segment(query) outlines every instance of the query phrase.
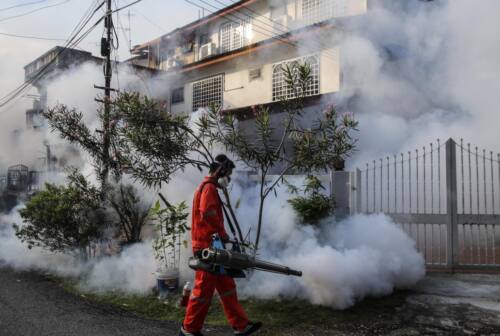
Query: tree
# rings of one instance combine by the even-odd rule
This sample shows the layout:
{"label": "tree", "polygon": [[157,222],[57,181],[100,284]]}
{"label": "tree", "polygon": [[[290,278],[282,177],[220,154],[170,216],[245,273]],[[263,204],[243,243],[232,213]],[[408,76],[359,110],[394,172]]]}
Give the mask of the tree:
{"label": "tree", "polygon": [[[145,207],[140,201],[133,187],[120,182],[124,173],[131,172],[133,176],[149,187],[158,186],[169,181],[171,175],[189,164],[205,164],[192,159],[188,155],[192,150],[192,139],[189,134],[186,117],[177,117],[166,113],[162,105],[153,100],[135,93],[124,92],[117,95],[111,103],[112,108],[109,112],[109,123],[105,122],[105,117],[101,109],[98,110],[98,117],[102,125],[107,125],[107,132],[100,130],[92,132],[83,120],[83,113],[64,105],[58,105],[47,110],[44,114],[52,130],[57,130],[63,138],[77,145],[89,154],[92,159],[96,173],[101,185],[100,192],[103,206],[109,206],[116,214],[119,220],[118,225],[124,238],[129,243],[140,242],[142,228],[148,220],[149,206]],[[108,173],[111,169],[115,184],[108,181]],[[106,140],[110,144],[108,153],[104,141],[104,132],[107,136]]]}
{"label": "tree", "polygon": [[[197,131],[192,125],[188,116],[171,114],[164,109],[160,103],[140,94],[123,92],[119,95],[114,103],[114,111],[116,118],[120,120],[114,130],[112,137],[117,145],[119,156],[119,165],[126,168],[135,178],[148,187],[157,187],[169,183],[173,174],[183,170],[188,166],[194,166],[200,170],[207,169],[214,160],[212,153],[212,149],[215,139]],[[224,203],[235,226],[239,239],[243,242],[243,236],[230,200],[228,192],[224,190]]]}
{"label": "tree", "polygon": [[[307,128],[302,125],[301,120],[304,110],[304,99],[312,82],[311,67],[306,63],[302,64],[295,62],[282,68],[287,87],[286,93],[281,100],[284,112],[283,125],[278,128],[273,126],[269,109],[265,107],[259,107],[255,108],[254,131],[250,134],[246,133],[242,128],[238,127],[238,119],[232,114],[224,113],[221,109],[215,106],[211,106],[206,114],[202,117],[198,123],[202,138],[209,139],[210,143],[219,143],[234,154],[259,175],[260,198],[257,225],[257,230],[254,247],[258,249],[261,233],[264,205],[267,198],[276,188],[286,174],[293,172],[310,172],[331,169],[336,162],[343,160],[354,151],[356,140],[351,137],[351,133],[356,130],[357,123],[351,114],[339,114],[334,106],[330,106],[315,121],[312,126]],[[270,172],[275,168],[279,168],[279,172],[275,178],[269,181]]]}
{"label": "tree", "polygon": [[128,244],[136,243],[141,241],[142,228],[148,223],[150,206],[143,203],[138,195],[136,189],[131,185],[120,184],[110,196],[109,201],[111,207],[117,215],[119,220],[117,224]]}
{"label": "tree", "polygon": [[97,189],[89,185],[83,176],[73,173],[70,177],[69,186],[59,186],[47,183],[44,189],[28,200],[24,208],[19,211],[24,223],[22,227],[16,226],[16,235],[31,248],[36,245],[53,251],[64,252],[77,250],[85,255],[85,250],[92,240],[98,238],[106,224],[104,218],[103,209],[100,204],[100,194]]}
{"label": "tree", "polygon": [[97,177],[101,184],[101,198],[105,200],[108,190],[108,173],[110,169],[114,172],[117,181],[121,175],[121,168],[118,161],[113,159],[109,152],[106,153],[108,147],[104,145],[105,140],[110,142],[110,147],[114,152],[116,157],[116,137],[110,136],[115,133],[116,119],[109,123],[106,122],[102,107],[98,111],[98,117],[102,125],[109,125],[109,139],[104,139],[104,130],[91,131],[87,125],[83,122],[83,113],[60,103],[54,107],[44,110],[43,115],[47,120],[52,131],[57,130],[63,139],[79,146],[89,154],[93,161]]}
{"label": "tree", "polygon": [[[159,102],[134,92],[120,92],[111,103],[110,120],[108,131],[111,152],[109,156],[104,152],[103,131],[91,132],[87,125],[83,122],[83,114],[75,109],[71,109],[64,105],[59,105],[46,111],[44,115],[48,120],[52,129],[59,131],[62,137],[78,145],[88,153],[93,159],[97,175],[101,183],[101,193],[103,201],[108,202],[107,197],[113,193],[111,185],[107,180],[107,173],[108,168],[112,171],[116,182],[120,181],[122,174],[129,173],[147,187],[159,187],[163,184],[170,182],[172,175],[183,170],[188,166],[195,166],[200,170],[208,168],[210,164],[214,160],[211,152],[212,139],[206,139],[195,131],[189,123],[189,117],[185,116],[174,115],[165,110],[164,105]],[[239,235],[240,240],[244,240],[231,204],[229,194],[225,190],[225,202]],[[130,226],[130,222],[124,214],[123,208],[118,206],[115,202],[112,206],[122,220],[120,226],[126,230]],[[104,116],[100,109],[98,114],[100,121],[104,126]],[[123,232],[126,236],[131,232]]]}

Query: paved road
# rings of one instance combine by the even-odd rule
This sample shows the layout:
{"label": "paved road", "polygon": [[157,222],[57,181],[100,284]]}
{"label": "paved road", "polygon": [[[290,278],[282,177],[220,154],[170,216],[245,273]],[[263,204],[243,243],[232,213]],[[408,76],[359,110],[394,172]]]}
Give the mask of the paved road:
{"label": "paved road", "polygon": [[34,272],[17,272],[4,268],[0,268],[0,336],[46,336],[72,335],[79,336],[99,336],[130,335],[137,336],[146,335],[150,336],[157,335],[178,335],[178,324],[170,322],[161,322],[142,319],[121,310],[87,301],[66,292],[55,283]]}
{"label": "paved road", "polygon": [[[493,335],[500,336],[500,275],[448,275],[432,274],[422,280],[398,307],[388,308],[391,312],[390,316],[381,315],[379,319],[365,321],[358,311],[334,314],[349,317],[346,321],[339,319],[339,325],[330,331],[319,326],[313,330],[292,328],[282,334],[287,336],[322,335],[385,335],[397,336],[436,335]],[[35,272],[18,272],[0,267],[0,336],[57,336],[61,335],[94,336],[137,335],[160,336],[178,335],[178,323],[146,320],[119,309],[89,301],[66,292],[56,283]],[[204,333],[209,336],[231,335],[228,328],[216,329],[212,327]],[[352,319],[352,314],[356,315],[356,320]]]}

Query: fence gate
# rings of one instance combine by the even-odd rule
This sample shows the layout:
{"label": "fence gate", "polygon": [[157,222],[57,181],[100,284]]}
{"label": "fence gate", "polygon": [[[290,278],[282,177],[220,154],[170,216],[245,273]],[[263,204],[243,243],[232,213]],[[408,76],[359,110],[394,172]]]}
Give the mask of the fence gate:
{"label": "fence gate", "polygon": [[458,143],[450,139],[443,144],[439,140],[417,150],[386,157],[367,163],[365,167],[350,173],[349,179],[351,184],[350,205],[351,213],[383,213],[389,216],[405,230],[416,242],[418,250],[422,253],[429,268],[439,267],[452,269],[479,268],[500,270],[500,247],[499,243],[500,219],[500,155],[473,147],[469,144],[464,145],[463,140]]}

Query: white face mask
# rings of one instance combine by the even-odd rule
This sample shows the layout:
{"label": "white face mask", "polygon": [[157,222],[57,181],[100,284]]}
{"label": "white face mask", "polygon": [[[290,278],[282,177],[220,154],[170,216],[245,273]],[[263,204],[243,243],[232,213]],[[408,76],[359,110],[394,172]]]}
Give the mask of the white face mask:
{"label": "white face mask", "polygon": [[223,177],[222,177],[218,179],[218,183],[221,187],[226,188],[229,186],[230,181],[229,177],[225,176]]}

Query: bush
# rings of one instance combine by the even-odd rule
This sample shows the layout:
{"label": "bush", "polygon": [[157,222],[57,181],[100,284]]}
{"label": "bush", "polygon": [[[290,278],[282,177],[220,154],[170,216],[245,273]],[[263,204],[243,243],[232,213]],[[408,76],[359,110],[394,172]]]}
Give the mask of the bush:
{"label": "bush", "polygon": [[21,227],[16,226],[16,235],[23,242],[27,243],[30,249],[34,246],[39,246],[54,251],[64,252],[78,249],[82,253],[92,240],[98,238],[105,223],[104,214],[101,207],[97,190],[89,185],[83,180],[78,180],[83,185],[77,185],[73,182],[66,186],[59,186],[52,184],[45,184],[45,188],[29,200],[24,208],[19,211],[25,225]]}
{"label": "bush", "polygon": [[[317,177],[310,175],[307,176],[303,191],[302,191],[305,196],[298,196],[288,200],[288,201],[304,223],[315,224],[320,220],[333,214],[334,203],[332,198],[321,193],[321,190],[325,189]],[[293,193],[298,193],[300,189],[289,185],[289,190]]]}
{"label": "bush", "polygon": [[118,226],[120,229],[121,236],[126,240],[127,244],[131,244],[141,242],[143,236],[141,236],[143,227],[148,223],[150,205],[146,204],[142,202],[134,186],[120,184],[113,193],[110,194],[109,203],[112,209],[118,218]]}

